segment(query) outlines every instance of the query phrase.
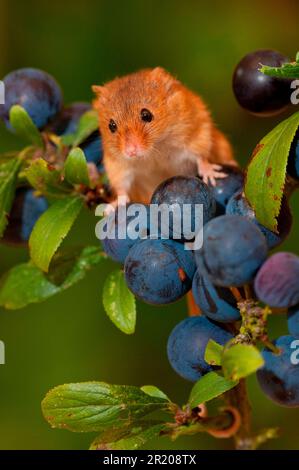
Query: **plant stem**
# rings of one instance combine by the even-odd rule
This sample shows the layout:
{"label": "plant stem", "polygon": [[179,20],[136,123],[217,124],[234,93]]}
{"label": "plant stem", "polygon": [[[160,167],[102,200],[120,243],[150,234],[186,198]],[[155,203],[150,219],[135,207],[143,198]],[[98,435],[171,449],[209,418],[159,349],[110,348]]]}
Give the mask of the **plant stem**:
{"label": "plant stem", "polygon": [[237,302],[242,302],[243,300],[243,298],[238,288],[234,287],[230,287],[230,289],[235,298]]}
{"label": "plant stem", "polygon": [[239,411],[241,418],[241,425],[239,429],[234,436],[235,446],[236,450],[249,450],[253,449],[253,442],[251,432],[251,406],[248,397],[247,391],[246,380],[245,379],[241,379],[238,385],[226,394],[228,405],[235,407]]}
{"label": "plant stem", "polygon": [[253,298],[252,288],[250,284],[245,284],[247,285],[244,285],[245,296],[247,300],[248,300]]}

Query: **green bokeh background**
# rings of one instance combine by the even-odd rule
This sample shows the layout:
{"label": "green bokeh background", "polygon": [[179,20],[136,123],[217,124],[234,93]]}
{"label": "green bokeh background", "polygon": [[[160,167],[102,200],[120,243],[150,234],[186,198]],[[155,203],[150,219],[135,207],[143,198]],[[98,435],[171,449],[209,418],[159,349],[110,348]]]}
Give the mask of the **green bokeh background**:
{"label": "green bokeh background", "polygon": [[[293,57],[298,47],[298,20],[299,4],[296,0],[272,1],[253,0],[241,2],[231,1],[131,0],[117,1],[74,0],[70,1],[0,0],[0,78],[13,69],[25,66],[39,67],[54,75],[63,87],[66,102],[92,99],[90,86],[146,66],[161,65],[178,76],[185,83],[201,94],[210,106],[216,122],[232,140],[239,161],[245,165],[256,142],[282,118],[262,118],[249,115],[238,107],[231,90],[231,77],[234,66],[245,53],[258,48],[275,48]],[[73,433],[51,429],[41,416],[40,403],[47,390],[58,384],[96,379],[121,384],[155,384],[180,404],[187,399],[191,385],[173,373],[167,361],[165,347],[169,331],[187,314],[184,301],[167,307],[155,308],[139,303],[137,331],[131,338],[121,334],[106,317],[101,302],[101,288],[107,272],[113,269],[113,263],[105,262],[76,287],[44,303],[15,311],[0,310],[0,338],[6,344],[6,366],[0,366],[0,449],[86,449],[94,435]],[[266,448],[298,449],[298,411],[281,408],[271,403],[260,391],[253,376],[250,385],[255,428],[278,425],[283,429],[280,439],[267,444]],[[231,447],[231,442],[200,436],[184,438],[172,443],[165,439],[149,443],[150,449],[218,449]],[[82,242],[97,243],[94,233],[95,217],[86,212],[74,226],[68,243]],[[1,272],[29,257],[26,250],[0,246]],[[283,248],[299,253],[298,240],[299,217],[297,213],[299,200],[296,194],[292,200],[295,219],[292,233]],[[1,127],[0,132],[0,152],[21,145]],[[286,317],[276,317],[270,322],[273,336],[286,333]]]}

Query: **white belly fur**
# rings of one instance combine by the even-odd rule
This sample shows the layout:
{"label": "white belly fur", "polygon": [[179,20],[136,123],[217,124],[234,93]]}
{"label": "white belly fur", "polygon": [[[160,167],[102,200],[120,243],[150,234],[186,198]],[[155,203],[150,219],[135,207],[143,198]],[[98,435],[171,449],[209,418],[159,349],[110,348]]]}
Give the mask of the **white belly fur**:
{"label": "white belly fur", "polygon": [[139,193],[140,190],[149,197],[150,197],[157,186],[163,181],[173,176],[183,175],[184,176],[195,176],[198,172],[197,165],[198,157],[185,151],[179,150],[175,150],[169,155],[164,157],[162,156],[156,156],[153,158],[148,157],[137,162],[135,162],[133,173],[132,183]]}

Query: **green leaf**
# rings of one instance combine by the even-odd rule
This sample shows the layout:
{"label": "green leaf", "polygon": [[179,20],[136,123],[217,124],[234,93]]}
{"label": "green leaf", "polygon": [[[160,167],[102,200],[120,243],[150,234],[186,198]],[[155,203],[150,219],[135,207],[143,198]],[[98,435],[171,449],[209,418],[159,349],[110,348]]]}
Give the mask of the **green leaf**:
{"label": "green leaf", "polygon": [[29,245],[31,258],[38,268],[46,272],[48,271],[51,260],[56,251],[65,237],[68,233],[79,214],[83,206],[83,199],[76,196],[72,196],[58,200],[44,212],[35,225],[29,240]]}
{"label": "green leaf", "polygon": [[155,411],[167,409],[167,402],[162,399],[148,396],[137,387],[131,386],[112,385],[102,382],[85,382],[87,383],[69,384],[56,387],[47,394],[42,403],[42,410],[45,418],[53,428],[67,429],[74,432],[81,432],[102,431],[110,427],[123,427],[128,426],[146,415]]}
{"label": "green leaf", "polygon": [[236,386],[238,382],[234,380],[230,380],[222,376],[217,373],[212,371],[205,375],[200,379],[196,382],[191,391],[189,399],[190,408],[194,408],[221,395]]}
{"label": "green leaf", "polygon": [[265,65],[262,65],[260,69],[259,70],[266,75],[274,77],[291,79],[295,79],[299,78],[299,66],[298,62],[294,62],[292,63],[286,63],[279,67],[273,67]]}
{"label": "green leaf", "polygon": [[43,140],[41,134],[24,108],[18,105],[14,105],[10,110],[9,117],[11,125],[15,131],[17,135],[26,140],[39,147],[43,147]]}
{"label": "green leaf", "polygon": [[142,391],[150,396],[155,397],[162,398],[168,401],[170,401],[170,400],[165,393],[158,388],[158,387],[150,385],[144,385],[146,386],[142,386],[141,389]]}
{"label": "green leaf", "polygon": [[27,179],[32,187],[39,191],[44,195],[51,198],[58,198],[65,197],[73,189],[70,185],[63,180],[63,176],[61,172],[51,167],[45,160],[40,158],[32,162],[30,166],[24,171],[24,174]]}
{"label": "green leaf", "polygon": [[97,131],[99,127],[98,116],[96,111],[92,110],[83,114],[79,121],[78,128],[74,136],[73,143],[72,141],[73,147],[76,147],[86,140],[93,132]]}
{"label": "green leaf", "polygon": [[0,153],[0,165],[5,164],[10,162],[17,157],[18,157],[19,153],[20,152],[13,151],[9,151],[11,152],[6,152]]}
{"label": "green leaf", "polygon": [[64,170],[65,168],[65,176],[68,182],[72,184],[83,184],[89,186],[90,183],[88,173],[88,169],[86,159],[83,151],[79,148],[74,148],[69,154],[66,160]]}
{"label": "green leaf", "polygon": [[299,63],[299,50],[296,54],[296,58],[295,59],[296,63]]}
{"label": "green leaf", "polygon": [[224,349],[224,347],[213,340],[209,340],[205,352],[205,358],[204,358],[207,363],[211,365],[221,365],[222,358],[222,354]]}
{"label": "green leaf", "polygon": [[253,153],[252,159],[248,167],[245,189],[245,194],[248,201],[255,211],[258,221],[263,225],[273,231],[277,231],[277,218],[279,214],[281,205],[281,201],[284,189],[287,164],[291,144],[299,124],[299,111],[287,119],[283,121],[260,141]]}
{"label": "green leaf", "polygon": [[113,323],[125,334],[132,334],[135,332],[136,320],[136,305],[134,296],[128,288],[124,278],[124,273],[120,270],[108,275],[104,284],[103,293],[103,303],[105,311]]}
{"label": "green leaf", "polygon": [[47,275],[34,265],[31,261],[15,266],[6,273],[1,280],[0,287],[0,305],[8,309],[20,309],[31,303],[41,302],[52,296],[61,292],[67,289],[84,278],[87,272],[106,258],[100,248],[91,246],[83,248],[63,250],[59,252],[54,256]]}
{"label": "green leaf", "polygon": [[149,421],[136,422],[132,427],[124,427],[112,429],[103,432],[95,439],[91,445],[90,450],[136,450],[145,445],[148,441],[158,437],[165,427],[165,423],[156,423]]}
{"label": "green leaf", "polygon": [[242,344],[237,344],[224,351],[222,359],[222,366],[224,375],[227,379],[236,380],[244,378],[253,373],[261,367],[263,366],[264,362],[262,355],[256,347],[252,345]]}
{"label": "green leaf", "polygon": [[15,193],[15,189],[18,175],[21,165],[21,161],[17,158],[13,158],[0,166],[0,236],[1,238],[8,223],[8,217],[13,201]]}

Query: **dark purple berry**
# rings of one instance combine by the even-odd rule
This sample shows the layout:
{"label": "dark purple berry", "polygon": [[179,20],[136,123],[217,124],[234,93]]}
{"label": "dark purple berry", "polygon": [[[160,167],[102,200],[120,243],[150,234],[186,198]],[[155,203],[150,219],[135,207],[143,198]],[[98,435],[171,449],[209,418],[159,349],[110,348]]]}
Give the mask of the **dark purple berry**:
{"label": "dark purple berry", "polygon": [[[131,223],[137,218],[139,209],[144,209],[144,211],[139,213],[145,215],[140,217],[141,223],[136,225],[136,231],[140,230],[142,238],[147,238],[149,227],[149,211],[148,206],[140,204],[131,204],[126,207],[119,207],[107,217],[103,220],[104,224],[104,231],[110,236],[101,240],[103,248],[107,255],[114,260],[123,264],[129,252],[133,245],[140,241],[140,238],[136,238],[134,233],[135,227],[131,227]],[[128,215],[127,211],[131,206],[131,210],[135,209],[132,214]]]}
{"label": "dark purple berry", "polygon": [[213,285],[208,276],[202,275],[201,271],[197,270],[193,279],[192,290],[195,302],[201,310],[203,314],[210,318],[212,320],[219,322],[233,322],[240,319],[240,314],[235,297],[231,293],[230,289]]}
{"label": "dark purple berry", "polygon": [[208,364],[204,358],[207,345],[210,339],[222,345],[223,345],[234,337],[219,326],[211,322],[206,318],[202,316],[193,317],[187,318],[181,322],[174,328],[169,337],[167,347],[167,352],[169,361],[173,369],[181,376],[187,380],[196,381],[206,374],[215,368]]}
{"label": "dark purple berry", "polygon": [[[210,190],[207,185],[198,178],[194,177],[175,176],[166,180],[160,184],[154,192],[150,203],[160,205],[165,204],[168,209],[172,205],[178,205],[181,215],[187,210],[187,205],[190,205],[190,215],[191,223],[189,229],[184,229],[182,223],[178,224],[175,217],[170,213],[169,221],[170,235],[177,239],[186,240],[190,240],[196,229],[198,230],[195,218],[196,218],[196,205],[202,205],[203,213],[203,224],[207,223],[215,214],[215,201]],[[182,215],[180,221],[181,223],[183,219]]]}
{"label": "dark purple berry", "polygon": [[203,275],[207,273],[213,284],[224,287],[237,286],[241,286],[252,281],[257,271],[265,260],[267,255],[267,247],[265,239],[260,230],[251,222],[244,217],[229,215],[225,215],[216,218],[207,223],[204,227],[203,234],[203,247],[196,255],[196,261],[199,269],[204,269]]}
{"label": "dark purple berry", "polygon": [[280,353],[276,354],[265,348],[262,353],[265,363],[263,367],[257,372],[258,381],[264,393],[273,401],[280,405],[288,407],[299,407],[299,343],[293,336],[283,336],[274,341],[275,346],[280,349]]}
{"label": "dark purple berry", "polygon": [[232,195],[242,188],[244,183],[244,174],[242,170],[235,166],[223,165],[220,171],[228,175],[224,178],[216,179],[216,184],[214,186],[210,184],[208,185],[216,202],[216,216],[225,214],[226,206],[228,202]]}
{"label": "dark purple berry", "polygon": [[254,286],[258,299],[271,307],[282,308],[288,308],[294,306],[299,303],[299,257],[291,253],[281,252],[273,255],[265,262],[259,271],[255,279]]}
{"label": "dark purple berry", "polygon": [[271,231],[258,222],[254,211],[249,204],[242,190],[233,195],[227,204],[226,213],[230,215],[237,215],[242,216],[253,222],[261,231],[265,237],[268,245],[268,248],[271,249],[278,246],[285,240],[289,233],[291,229],[292,223],[292,215],[288,204],[286,200],[287,199],[283,199],[282,205],[278,219],[278,234]]}
{"label": "dark purple berry", "polygon": [[61,90],[54,78],[45,72],[37,69],[29,68],[24,68],[12,72],[4,78],[5,90],[5,105],[0,105],[0,117],[4,119],[7,126],[10,130],[9,117],[9,112],[12,106],[17,104],[23,107],[27,112],[35,124],[39,129],[43,129],[60,111],[63,100]]}
{"label": "dark purple berry", "polygon": [[184,249],[184,245],[171,240],[159,240],[147,239],[136,243],[130,250],[125,262],[125,275],[128,286],[135,295],[147,303],[160,305],[174,302],[186,294],[191,288],[193,278],[195,270],[195,262],[192,252]]}
{"label": "dark purple berry", "polygon": [[290,62],[289,58],[276,51],[264,49],[252,52],[243,57],[236,67],[233,76],[233,90],[238,103],[246,110],[253,113],[263,115],[271,115],[276,114],[283,110],[290,102],[291,90],[290,86],[291,80],[283,78],[278,78],[267,76],[259,71],[261,64],[265,65],[278,67],[285,63]]}
{"label": "dark purple berry", "polygon": [[45,198],[41,196],[37,196],[34,190],[25,188],[21,188],[17,190],[15,198],[9,217],[9,223],[5,231],[3,240],[8,243],[17,244],[26,243],[29,239],[30,235],[35,224],[39,218],[48,208],[48,204]]}

